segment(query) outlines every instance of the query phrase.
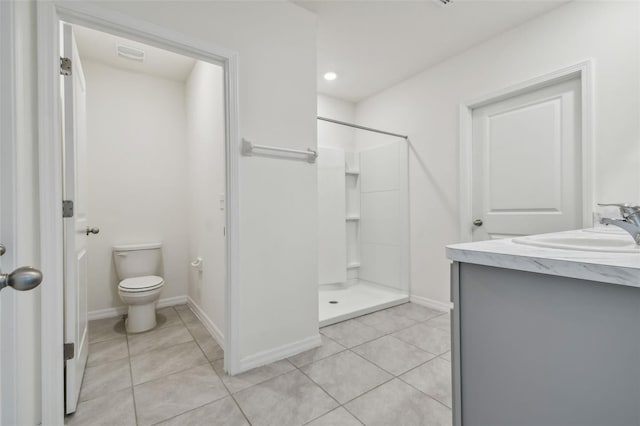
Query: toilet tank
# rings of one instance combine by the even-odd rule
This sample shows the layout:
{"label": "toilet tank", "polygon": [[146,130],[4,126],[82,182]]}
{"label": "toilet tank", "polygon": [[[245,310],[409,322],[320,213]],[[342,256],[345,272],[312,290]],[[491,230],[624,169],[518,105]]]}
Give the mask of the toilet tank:
{"label": "toilet tank", "polygon": [[141,244],[119,245],[113,247],[114,260],[117,273],[120,280],[136,277],[161,274],[161,266],[162,260],[161,243],[143,243]]}

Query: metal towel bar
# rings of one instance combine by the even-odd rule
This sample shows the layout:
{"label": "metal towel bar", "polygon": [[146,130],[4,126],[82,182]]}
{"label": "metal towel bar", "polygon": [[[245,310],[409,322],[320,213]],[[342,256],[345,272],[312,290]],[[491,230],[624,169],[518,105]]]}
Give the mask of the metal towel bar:
{"label": "metal towel bar", "polygon": [[254,150],[261,150],[303,155],[307,157],[307,161],[310,163],[315,163],[316,159],[318,156],[318,152],[309,148],[306,151],[286,148],[277,147],[254,144],[246,139],[242,139],[242,151],[243,155],[248,156],[252,155]]}

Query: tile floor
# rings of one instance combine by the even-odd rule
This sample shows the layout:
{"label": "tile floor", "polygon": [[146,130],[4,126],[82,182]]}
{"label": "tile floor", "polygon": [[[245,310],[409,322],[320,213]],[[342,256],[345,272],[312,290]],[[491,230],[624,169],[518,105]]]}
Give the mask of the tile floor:
{"label": "tile floor", "polygon": [[127,336],[121,318],[91,321],[89,331],[90,353],[77,412],[66,419],[66,425],[275,425],[349,426],[354,425],[451,425],[451,382],[449,324],[448,314],[409,303],[320,329],[323,346],[287,359],[232,377],[223,373],[223,351],[186,305],[159,310],[159,326],[151,332]]}

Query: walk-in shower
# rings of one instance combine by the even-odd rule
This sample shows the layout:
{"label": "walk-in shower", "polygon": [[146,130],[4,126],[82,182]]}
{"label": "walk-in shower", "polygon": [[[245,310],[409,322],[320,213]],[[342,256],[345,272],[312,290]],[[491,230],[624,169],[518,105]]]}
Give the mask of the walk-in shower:
{"label": "walk-in shower", "polygon": [[322,117],[317,119],[336,125],[347,126],[366,131],[347,146],[330,145],[323,146],[320,139],[318,163],[319,248],[319,318],[321,327],[408,301],[409,291],[408,142],[406,136]]}

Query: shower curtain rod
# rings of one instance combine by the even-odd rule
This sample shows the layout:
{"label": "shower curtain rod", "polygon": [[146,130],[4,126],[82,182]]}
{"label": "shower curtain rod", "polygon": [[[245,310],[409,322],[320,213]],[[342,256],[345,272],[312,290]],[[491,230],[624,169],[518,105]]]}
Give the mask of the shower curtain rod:
{"label": "shower curtain rod", "polygon": [[329,122],[350,127],[382,134],[398,137],[408,140],[408,136],[376,129],[345,122],[337,120],[319,116],[318,115],[316,119]]}

